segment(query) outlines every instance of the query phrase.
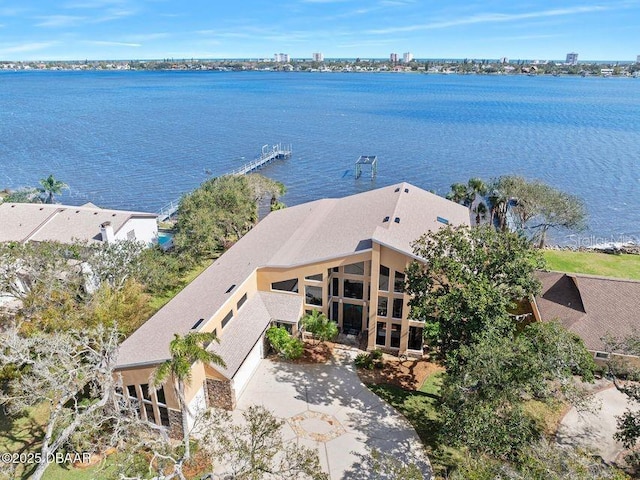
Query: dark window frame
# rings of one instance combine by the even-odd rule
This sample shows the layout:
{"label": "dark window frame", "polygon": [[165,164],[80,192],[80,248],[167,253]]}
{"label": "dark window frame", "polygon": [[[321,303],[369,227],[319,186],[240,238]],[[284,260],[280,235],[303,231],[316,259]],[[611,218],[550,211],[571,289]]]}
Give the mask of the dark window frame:
{"label": "dark window frame", "polygon": [[294,278],[292,279],[288,279],[275,282],[271,282],[271,288],[272,290],[288,292],[295,293],[299,293],[299,278]]}
{"label": "dark window frame", "polygon": [[404,306],[404,300],[401,298],[395,298],[393,299],[392,308],[392,318],[401,319],[403,314]]}

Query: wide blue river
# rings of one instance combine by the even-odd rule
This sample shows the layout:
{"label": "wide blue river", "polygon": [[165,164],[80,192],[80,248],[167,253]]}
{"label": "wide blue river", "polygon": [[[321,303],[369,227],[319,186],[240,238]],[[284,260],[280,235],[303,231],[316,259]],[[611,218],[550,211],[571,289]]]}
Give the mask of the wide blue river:
{"label": "wide blue river", "polygon": [[[106,207],[154,211],[200,184],[209,174],[216,175],[232,170],[259,153],[262,144],[282,142],[293,144],[293,158],[271,164],[261,172],[285,183],[289,191],[283,201],[291,205],[327,196],[342,196],[402,181],[445,195],[451,183],[477,176],[487,179],[505,174],[518,174],[539,179],[583,198],[589,211],[589,229],[580,235],[581,243],[640,240],[640,79],[593,78],[376,74],[323,74],[248,72],[42,72],[0,72],[0,188],[33,185],[51,173],[72,187],[60,200],[76,204],[88,201]],[[354,179],[354,163],[359,155],[378,155],[379,165],[377,180]],[[561,232],[554,237],[559,244],[576,242]]]}

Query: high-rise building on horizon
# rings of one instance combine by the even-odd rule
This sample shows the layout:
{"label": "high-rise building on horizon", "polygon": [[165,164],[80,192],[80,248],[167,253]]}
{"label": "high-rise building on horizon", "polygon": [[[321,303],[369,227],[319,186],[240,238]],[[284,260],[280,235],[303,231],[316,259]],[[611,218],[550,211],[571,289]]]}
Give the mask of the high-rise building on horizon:
{"label": "high-rise building on horizon", "polygon": [[316,52],[312,54],[313,61],[318,62],[322,62],[324,61],[324,57],[323,53],[319,52]]}
{"label": "high-rise building on horizon", "polygon": [[403,63],[410,63],[413,59],[414,57],[412,53],[410,52],[405,52],[403,55]]}
{"label": "high-rise building on horizon", "polygon": [[636,62],[637,63],[639,63],[640,65],[640,55],[637,55]]}
{"label": "high-rise building on horizon", "polygon": [[570,65],[577,65],[578,61],[578,53],[572,52],[571,53],[567,53],[566,58],[566,63]]}
{"label": "high-rise building on horizon", "polygon": [[274,61],[278,63],[288,63],[290,60],[289,54],[281,53],[275,53],[274,56]]}
{"label": "high-rise building on horizon", "polygon": [[390,57],[390,62],[397,63],[398,61],[398,57],[399,57],[397,53],[391,53],[389,59]]}

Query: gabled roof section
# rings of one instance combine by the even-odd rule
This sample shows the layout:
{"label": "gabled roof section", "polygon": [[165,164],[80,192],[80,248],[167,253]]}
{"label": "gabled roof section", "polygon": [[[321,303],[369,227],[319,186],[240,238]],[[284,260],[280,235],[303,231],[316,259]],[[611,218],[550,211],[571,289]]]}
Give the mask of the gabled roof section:
{"label": "gabled roof section", "polygon": [[222,333],[220,343],[213,343],[207,348],[222,357],[226,363],[225,367],[215,366],[215,369],[230,379],[236,374],[246,357],[259,340],[272,321],[281,320],[295,323],[299,319],[302,308],[302,300],[301,296],[276,293],[258,292],[242,307],[235,318],[231,320]]}
{"label": "gabled roof section", "polygon": [[543,321],[559,319],[566,328],[580,336],[589,350],[596,351],[606,351],[606,347],[602,339],[608,335],[621,338],[640,330],[640,282],[636,281],[558,272],[539,272],[538,276],[543,286],[541,295],[535,299]]}
{"label": "gabled roof section", "polygon": [[76,240],[85,241],[101,241],[100,225],[105,222],[110,221],[116,234],[130,218],[146,218],[155,219],[157,215],[150,213],[104,209],[93,206],[72,206],[52,204],[3,203],[0,206],[0,242],[16,241],[20,242],[35,241],[56,241],[64,243],[71,243]]}
{"label": "gabled roof section", "polygon": [[[184,336],[199,318],[210,319],[221,308],[232,309],[231,305],[225,305],[232,293],[225,292],[230,285],[237,285],[235,292],[258,269],[264,267],[286,268],[348,256],[370,248],[374,240],[411,255],[410,243],[427,231],[443,227],[437,220],[437,216],[449,218],[451,224],[469,224],[469,213],[467,208],[425,191],[406,182],[338,199],[325,199],[307,203],[273,212],[268,215],[125,341],[120,348],[118,363],[120,367],[148,363],[158,363],[169,357],[168,346],[175,332]],[[400,223],[385,224],[383,218],[395,214],[401,218]],[[224,341],[224,333],[219,337]]]}

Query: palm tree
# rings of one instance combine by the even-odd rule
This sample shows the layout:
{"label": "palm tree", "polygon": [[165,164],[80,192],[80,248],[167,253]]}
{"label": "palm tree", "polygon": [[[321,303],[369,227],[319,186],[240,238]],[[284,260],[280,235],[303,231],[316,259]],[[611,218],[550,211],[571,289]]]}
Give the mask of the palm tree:
{"label": "palm tree", "polygon": [[471,208],[478,194],[484,197],[487,193],[488,189],[486,183],[481,179],[476,177],[468,180],[467,189],[466,204]]}
{"label": "palm tree", "polygon": [[454,202],[458,203],[462,203],[466,202],[467,194],[467,187],[463,184],[459,183],[455,183],[451,185],[451,191],[446,196],[446,198]]}
{"label": "palm tree", "polygon": [[301,320],[303,326],[308,332],[312,333],[319,343],[332,340],[338,335],[339,331],[336,323],[328,319],[326,315],[317,310],[312,310],[311,312],[304,315]]}
{"label": "palm tree", "polygon": [[45,203],[52,204],[54,199],[54,194],[60,194],[65,189],[69,189],[68,185],[61,181],[55,179],[52,174],[48,176],[48,177],[39,181],[41,188],[38,190],[42,193],[46,195]]}
{"label": "palm tree", "polygon": [[504,231],[506,228],[506,219],[509,203],[509,196],[502,192],[499,188],[494,188],[489,195],[491,225],[495,226],[496,218],[498,222],[497,229]]}
{"label": "palm tree", "polygon": [[207,350],[206,345],[213,341],[218,341],[214,332],[191,332],[183,336],[174,333],[174,338],[170,343],[169,347],[171,358],[157,367],[151,375],[150,384],[157,389],[168,379],[172,377],[174,381],[173,385],[181,408],[184,446],[185,450],[184,459],[188,460],[190,456],[190,449],[188,419],[189,411],[185,397],[185,386],[190,385],[192,374],[192,367],[195,362],[211,363],[225,367],[223,359],[214,353]]}
{"label": "palm tree", "polygon": [[480,224],[481,220],[485,220],[486,215],[487,211],[487,207],[485,203],[481,201],[478,204],[475,208],[474,211],[476,214],[476,225]]}

